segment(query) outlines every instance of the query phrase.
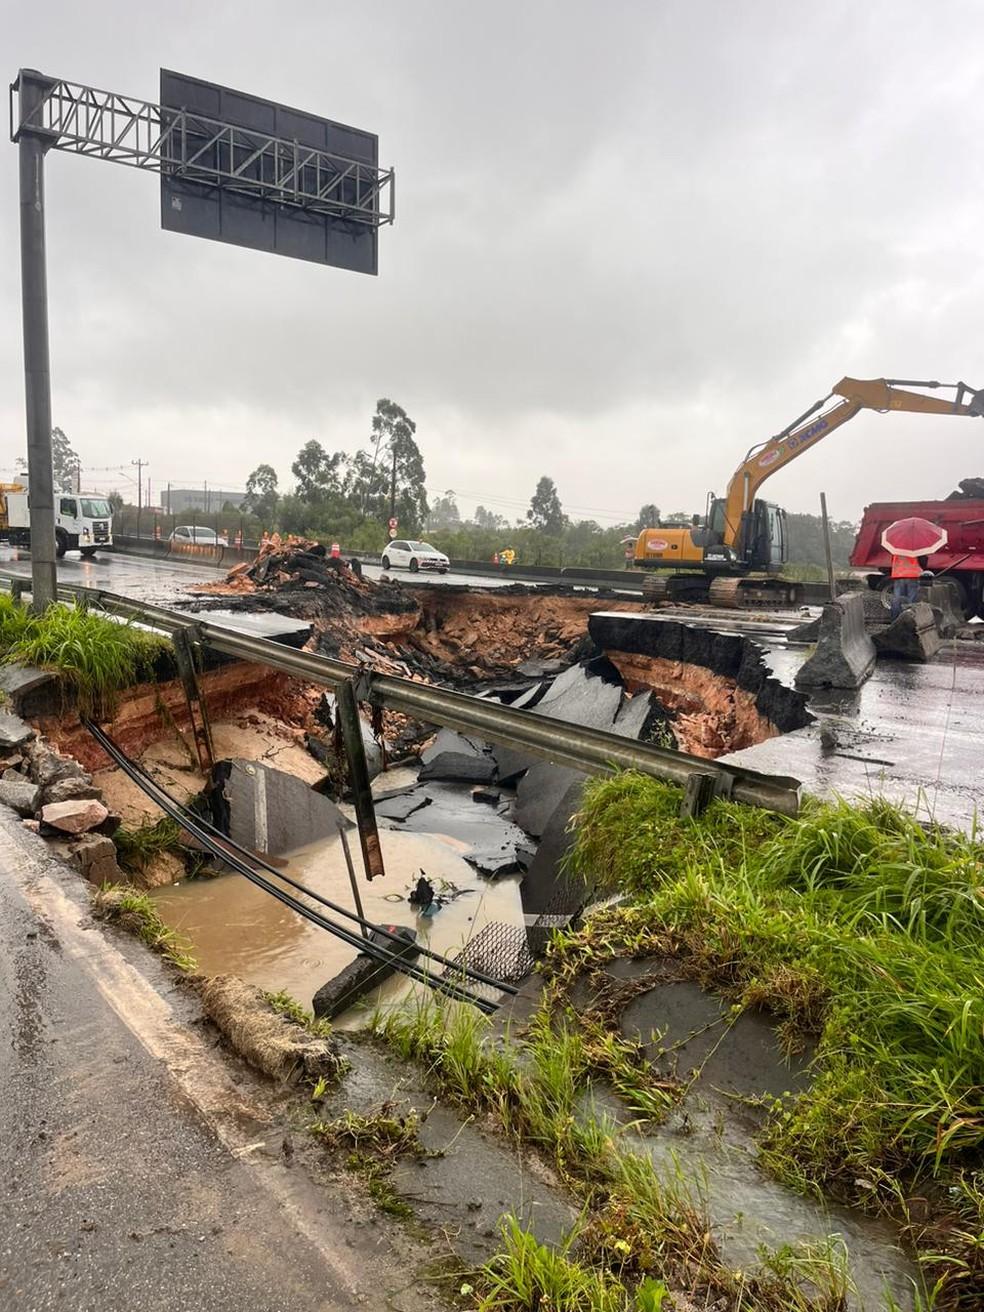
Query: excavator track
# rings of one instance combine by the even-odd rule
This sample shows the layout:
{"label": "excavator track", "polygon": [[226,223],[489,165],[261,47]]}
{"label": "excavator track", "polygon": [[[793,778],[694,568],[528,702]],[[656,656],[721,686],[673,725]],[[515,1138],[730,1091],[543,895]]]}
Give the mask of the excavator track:
{"label": "excavator track", "polygon": [[796,582],[770,576],[750,576],[746,577],[720,577],[712,580],[709,590],[709,602],[716,607],[735,609],[744,607],[779,606],[793,606],[799,603],[802,590]]}
{"label": "excavator track", "polygon": [[708,597],[708,580],[706,575],[698,571],[675,573],[652,573],[647,575],[643,583],[643,598],[657,605],[668,603],[699,603],[706,602]]}
{"label": "excavator track", "polygon": [[643,581],[642,593],[643,599],[657,605],[662,604],[670,600],[670,578],[667,574],[647,573]]}

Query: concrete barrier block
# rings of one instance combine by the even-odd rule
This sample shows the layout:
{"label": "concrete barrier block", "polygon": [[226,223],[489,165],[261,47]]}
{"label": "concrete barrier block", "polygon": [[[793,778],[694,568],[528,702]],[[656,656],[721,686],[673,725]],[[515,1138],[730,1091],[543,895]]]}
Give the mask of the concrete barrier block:
{"label": "concrete barrier block", "polygon": [[933,608],[925,602],[920,601],[904,610],[896,620],[874,635],[873,642],[879,657],[928,663],[939,651],[943,643]]}
{"label": "concrete barrier block", "polygon": [[928,604],[936,615],[938,632],[944,637],[953,637],[966,622],[963,610],[963,596],[959,586],[954,580],[935,579],[930,583],[919,588],[919,601]]}
{"label": "concrete barrier block", "polygon": [[823,607],[815,652],[799,670],[794,681],[802,687],[853,689],[860,687],[872,671],[876,655],[874,646],[866,631],[862,593],[845,594]]}

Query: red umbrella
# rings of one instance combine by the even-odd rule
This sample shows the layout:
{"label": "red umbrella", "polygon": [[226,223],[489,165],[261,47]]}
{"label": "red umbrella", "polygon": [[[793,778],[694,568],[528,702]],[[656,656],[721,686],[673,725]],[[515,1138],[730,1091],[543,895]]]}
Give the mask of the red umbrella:
{"label": "red umbrella", "polygon": [[894,522],[883,531],[881,538],[882,545],[890,554],[916,556],[929,555],[940,550],[948,541],[947,531],[928,520],[920,517],[909,517]]}

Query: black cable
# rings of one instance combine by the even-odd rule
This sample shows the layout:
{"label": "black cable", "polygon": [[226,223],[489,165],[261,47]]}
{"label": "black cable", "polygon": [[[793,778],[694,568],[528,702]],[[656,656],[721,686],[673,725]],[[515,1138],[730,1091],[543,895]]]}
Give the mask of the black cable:
{"label": "black cable", "polygon": [[[479,997],[448,981],[429,974],[406,959],[335,923],[304,905],[283,890],[275,887],[232,852],[222,850],[197,822],[188,820],[182,815],[183,808],[155,784],[153,790],[159,794],[155,800],[162,810],[189,832],[211,852],[225,861],[252,883],[307,920],[355,948],[360,952],[457,1001],[468,1002],[487,1014],[492,1014],[499,1005]],[[97,726],[87,723],[89,729],[108,753],[139,786],[138,771],[109,738]]]}
{"label": "black cable", "polygon": [[[224,845],[299,892],[338,914],[399,944],[406,942],[400,936],[332,901],[266,862],[260,855],[243,848],[209,821],[173,799],[141,765],[127,756],[99,726],[87,721],[85,726],[123,768],[139,774],[153,791],[165,797],[199,828],[211,834]],[[514,996],[518,994],[518,989],[505,981],[501,981],[427,948],[419,947],[418,953],[479,983]]]}

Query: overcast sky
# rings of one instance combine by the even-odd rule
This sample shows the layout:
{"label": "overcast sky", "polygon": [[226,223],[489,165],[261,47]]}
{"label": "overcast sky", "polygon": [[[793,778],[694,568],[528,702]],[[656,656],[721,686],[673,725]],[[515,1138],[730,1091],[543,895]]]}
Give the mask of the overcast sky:
{"label": "overcast sky", "polygon": [[[48,156],[48,229],[54,421],[70,435],[95,486],[129,488],[126,478],[99,468],[147,459],[152,484],[241,486],[256,463],[271,462],[286,483],[296,449],[310,437],[348,451],[366,443],[376,397],[391,396],[415,418],[431,490],[455,489],[466,513],[479,501],[512,517],[526,505],[539,474],[553,476],[569,514],[609,524],[653,500],[665,511],[700,508],[709,489],[720,492],[746,448],[784,426],[846,374],[984,382],[984,188],[984,6],[973,0],[503,0],[405,0],[146,4],[146,0],[18,5],[2,0],[8,77],[22,66],[154,101],[160,64],[378,132],[381,160],[398,169],[398,222],[381,233],[378,279],[159,231],[157,178],[56,151]],[[815,510],[822,487],[836,518],[855,518],[868,500],[946,495],[961,476],[984,474],[984,420],[861,415],[765,486],[791,510]],[[0,331],[0,471],[25,450],[17,226],[17,149],[0,146],[3,319]]]}

